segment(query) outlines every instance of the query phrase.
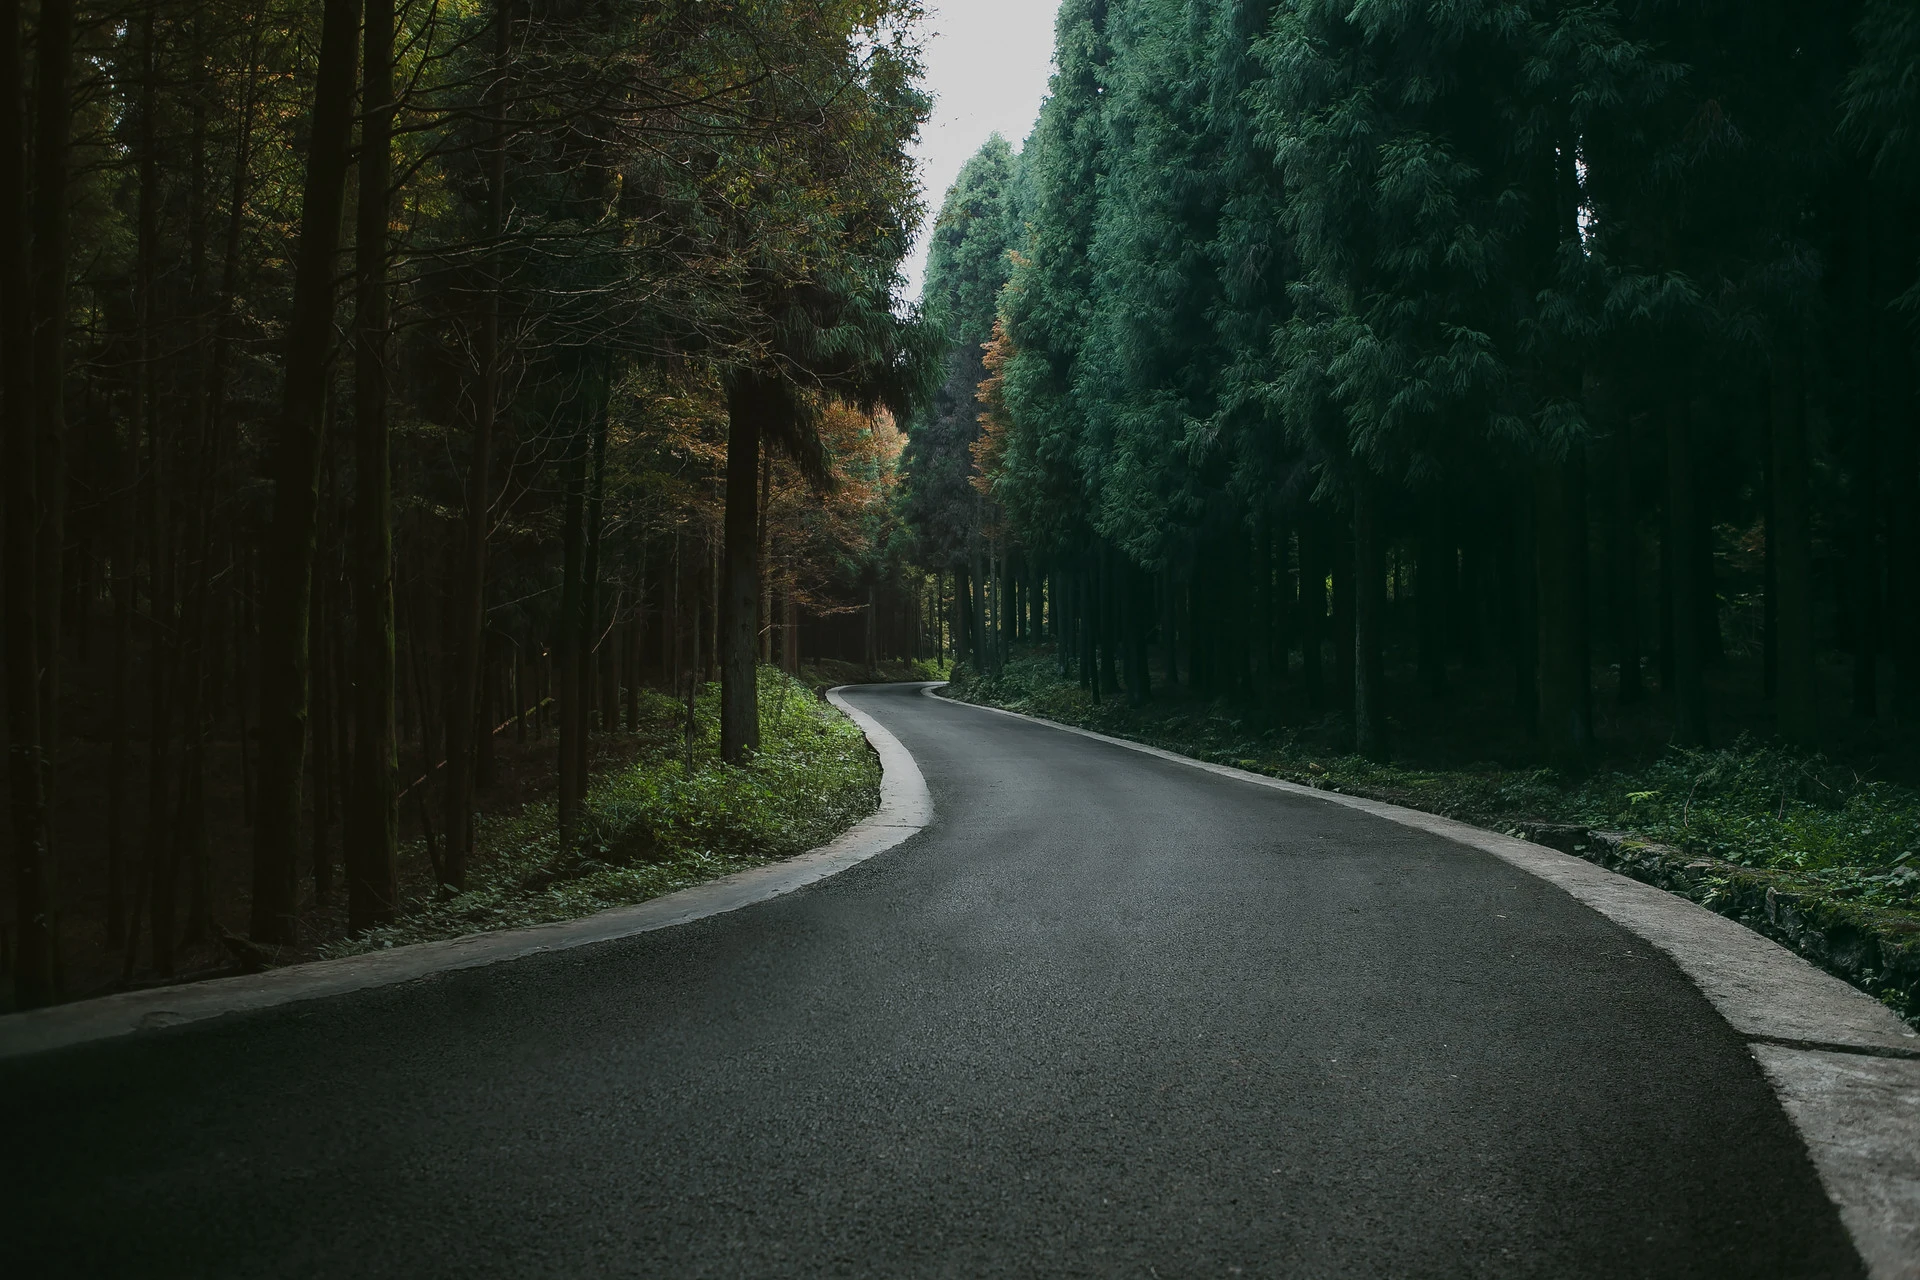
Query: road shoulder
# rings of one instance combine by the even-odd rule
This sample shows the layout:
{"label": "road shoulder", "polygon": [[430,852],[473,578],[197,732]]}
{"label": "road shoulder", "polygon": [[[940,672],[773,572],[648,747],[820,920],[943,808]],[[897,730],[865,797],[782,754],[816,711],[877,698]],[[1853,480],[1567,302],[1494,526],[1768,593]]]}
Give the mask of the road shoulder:
{"label": "road shoulder", "polygon": [[818,849],[626,907],[619,907],[575,920],[402,946],[361,955],[294,965],[261,973],[116,994],[0,1017],[0,1061],[131,1034],[333,996],[624,938],[736,910],[800,889],[898,846],[932,821],[932,802],[920,768],[896,737],[843,697],[844,686],[828,691],[828,699],[860,728],[878,755],[883,773],[878,811]]}

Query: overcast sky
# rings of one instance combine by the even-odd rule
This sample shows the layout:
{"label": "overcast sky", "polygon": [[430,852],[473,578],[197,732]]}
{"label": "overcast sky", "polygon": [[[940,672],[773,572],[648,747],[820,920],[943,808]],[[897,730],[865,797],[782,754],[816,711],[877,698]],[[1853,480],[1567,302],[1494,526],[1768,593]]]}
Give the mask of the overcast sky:
{"label": "overcast sky", "polygon": [[[963,164],[995,130],[1002,133],[1017,150],[1023,144],[1037,114],[1051,70],[1054,20],[1059,0],[929,0],[927,25],[931,35],[925,46],[926,84],[934,99],[931,118],[923,129],[916,151],[930,222]],[[917,298],[925,269],[926,239],[924,226],[907,265],[908,294]]]}

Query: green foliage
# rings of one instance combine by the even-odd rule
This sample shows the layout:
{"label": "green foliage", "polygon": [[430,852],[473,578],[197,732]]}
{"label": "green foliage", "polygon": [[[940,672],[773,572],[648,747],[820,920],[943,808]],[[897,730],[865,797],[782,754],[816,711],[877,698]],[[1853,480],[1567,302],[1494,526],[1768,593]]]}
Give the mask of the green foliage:
{"label": "green foliage", "polygon": [[1920,78],[1913,73],[1920,60],[1920,17],[1912,5],[1898,0],[1868,0],[1857,31],[1861,60],[1848,76],[1845,88],[1846,130],[1869,149],[1877,168],[1909,189],[1920,176]]}
{"label": "green foliage", "polygon": [[1106,71],[1112,52],[1107,25],[1113,9],[1105,0],[1064,0],[1056,21],[1055,73],[1034,130],[1023,151],[1025,241],[1019,247],[1022,256],[1003,294],[1001,311],[1010,347],[1002,372],[1004,401],[1015,429],[1001,472],[990,477],[995,495],[1029,546],[1065,550],[1085,540],[1093,494],[1083,455],[1087,407],[1075,393],[1079,359],[1090,332],[1095,296],[1095,269],[1092,254],[1102,192],[1107,189]]}
{"label": "green foliage", "polygon": [[864,737],[850,721],[779,670],[763,667],[758,678],[763,749],[743,768],[726,767],[718,758],[719,686],[709,684],[696,699],[692,771],[685,766],[685,705],[652,691],[642,694],[643,751],[639,760],[595,781],[589,790],[581,843],[571,850],[559,846],[551,804],[529,805],[520,814],[480,823],[472,889],[414,904],[396,923],[332,946],[326,955],[353,954],[397,945],[572,918],[645,900],[817,847],[874,810],[878,803],[880,768]]}
{"label": "green foliage", "polygon": [[1222,195],[1222,126],[1233,117],[1210,109],[1211,18],[1204,6],[1163,3],[1113,7],[1107,25],[1111,53],[1102,75],[1106,182],[1087,252],[1092,272],[1089,331],[1074,371],[1074,400],[1086,417],[1078,468],[1088,489],[1089,517],[1096,533],[1143,565],[1160,567],[1190,529],[1207,533],[1210,517],[1229,509],[1223,500],[1235,436],[1219,431],[1217,370],[1222,363],[1210,317],[1220,302],[1220,279],[1212,257]]}
{"label": "green foliage", "polygon": [[996,133],[965,163],[943,202],[931,231],[923,302],[931,318],[942,326],[952,344],[983,343],[989,337],[997,315],[1000,292],[1012,270],[1008,252],[1018,244],[1019,229],[1012,220],[1014,155],[1008,142]]}
{"label": "green foliage", "polygon": [[[1126,696],[1146,697],[1145,647],[1179,659],[1201,688],[1261,700],[1288,686],[1294,645],[1317,682],[1331,644],[1335,703],[1356,705],[1353,732],[1370,732],[1407,615],[1417,614],[1420,683],[1433,695],[1490,656],[1513,671],[1511,710],[1546,755],[1568,763],[1593,749],[1596,663],[1622,663],[1622,703],[1635,703],[1656,626],[1681,689],[1680,737],[1710,739],[1701,671],[1722,656],[1719,566],[1699,551],[1723,523],[1805,559],[1849,562],[1845,595],[1813,601],[1797,568],[1766,590],[1791,599],[1789,686],[1808,688],[1813,647],[1847,647],[1863,669],[1889,650],[1900,672],[1896,714],[1920,723],[1914,439],[1915,134],[1920,26],[1909,3],[1619,4],[1524,0],[1350,3],[1339,0],[1066,0],[1058,11],[1050,91],[1008,181],[1014,258],[985,367],[953,370],[937,417],[912,423],[909,488],[969,497],[997,552],[1043,570],[1069,665],[1097,665],[1109,694],[1118,649],[1139,668]],[[977,301],[986,255],[936,242],[928,305],[981,334]],[[916,518],[928,564],[952,565],[957,544],[924,509]],[[969,380],[988,409],[970,462],[933,439],[971,438]],[[1873,714],[1874,676],[1861,675],[1858,713]],[[967,305],[935,304],[965,278]],[[966,208],[971,176],[949,198]]]}
{"label": "green foliage", "polygon": [[974,470],[971,448],[980,435],[976,391],[985,374],[982,350],[992,337],[1000,294],[1012,268],[1011,254],[1019,239],[1012,208],[1015,159],[1007,142],[996,134],[967,162],[943,202],[932,230],[923,307],[944,341],[943,381],[911,432],[903,461],[908,479],[904,509],[926,563],[943,566],[964,562],[977,529],[978,496],[970,481]]}
{"label": "green foliage", "polygon": [[1920,869],[1910,865],[1920,854],[1920,793],[1887,782],[1865,779],[1822,758],[1746,742],[1718,751],[1674,750],[1642,771],[1602,774],[1566,792],[1560,808],[1566,819],[1599,828],[1627,830],[1695,852],[1747,866],[1788,872],[1829,892],[1883,907],[1920,909]]}

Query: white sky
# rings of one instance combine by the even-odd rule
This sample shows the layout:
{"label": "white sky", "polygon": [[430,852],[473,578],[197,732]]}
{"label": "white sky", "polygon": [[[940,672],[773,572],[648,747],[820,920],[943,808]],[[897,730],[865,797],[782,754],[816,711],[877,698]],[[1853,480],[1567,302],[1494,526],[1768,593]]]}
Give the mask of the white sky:
{"label": "white sky", "polygon": [[[931,35],[925,46],[926,86],[934,99],[932,113],[915,149],[930,223],[963,164],[995,130],[1019,149],[1035,120],[1052,68],[1054,22],[1059,0],[929,0],[927,28]],[[925,224],[906,265],[909,297],[919,295],[926,259]]]}

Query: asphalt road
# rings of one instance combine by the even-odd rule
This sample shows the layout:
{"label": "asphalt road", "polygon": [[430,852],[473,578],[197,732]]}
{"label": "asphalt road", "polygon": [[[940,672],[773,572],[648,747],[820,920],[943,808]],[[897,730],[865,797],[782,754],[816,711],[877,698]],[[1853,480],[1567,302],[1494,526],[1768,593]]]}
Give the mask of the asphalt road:
{"label": "asphalt road", "polygon": [[1742,1044],[1670,962],[1603,918],[1490,856],[1344,808],[1270,791],[1008,718],[883,687],[849,694],[913,751],[934,794],[936,823],[899,848],[798,893],[723,916],[614,943],[0,1065],[0,1272],[10,1276],[916,1276],[1843,1277],[1862,1273],[1799,1141]]}

